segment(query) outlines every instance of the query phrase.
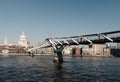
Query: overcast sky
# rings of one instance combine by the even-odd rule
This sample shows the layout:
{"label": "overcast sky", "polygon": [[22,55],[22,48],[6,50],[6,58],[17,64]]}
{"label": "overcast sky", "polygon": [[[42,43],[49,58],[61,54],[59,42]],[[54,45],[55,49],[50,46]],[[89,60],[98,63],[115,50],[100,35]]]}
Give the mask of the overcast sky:
{"label": "overcast sky", "polygon": [[56,37],[75,36],[80,35],[97,33],[111,31],[120,30],[120,0],[0,0],[0,42],[1,44],[7,35],[9,43],[17,43],[18,39],[19,41],[19,36],[20,36],[22,32],[24,32],[30,42],[33,43],[42,42],[45,38],[50,37]]}

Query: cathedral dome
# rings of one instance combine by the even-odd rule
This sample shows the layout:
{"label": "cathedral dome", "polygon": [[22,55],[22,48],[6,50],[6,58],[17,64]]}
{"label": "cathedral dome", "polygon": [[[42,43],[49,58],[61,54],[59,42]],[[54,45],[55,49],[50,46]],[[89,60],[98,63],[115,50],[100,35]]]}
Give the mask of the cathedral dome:
{"label": "cathedral dome", "polygon": [[22,34],[23,35],[21,35],[19,40],[18,43],[20,45],[26,47],[30,44],[25,35],[23,31]]}
{"label": "cathedral dome", "polygon": [[25,37],[24,32],[22,32],[22,36],[21,34],[20,39],[26,39],[26,35]]}

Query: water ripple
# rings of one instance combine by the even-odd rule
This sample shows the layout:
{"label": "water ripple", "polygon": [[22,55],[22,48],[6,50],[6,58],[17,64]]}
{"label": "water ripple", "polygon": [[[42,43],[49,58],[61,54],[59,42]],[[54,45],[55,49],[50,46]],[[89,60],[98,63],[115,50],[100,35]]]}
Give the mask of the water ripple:
{"label": "water ripple", "polygon": [[78,57],[65,57],[64,59],[64,63],[59,64],[57,63],[53,63],[53,57],[37,56],[33,57],[25,56],[9,56],[3,57],[5,56],[0,56],[0,82],[120,82],[120,59],[118,58],[106,58],[90,57],[86,57],[82,58]]}

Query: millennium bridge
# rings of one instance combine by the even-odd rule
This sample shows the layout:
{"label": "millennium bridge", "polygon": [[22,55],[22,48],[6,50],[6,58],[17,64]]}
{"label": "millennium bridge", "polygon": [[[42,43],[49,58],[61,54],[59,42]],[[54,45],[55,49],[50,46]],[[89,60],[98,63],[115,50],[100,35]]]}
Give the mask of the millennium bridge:
{"label": "millennium bridge", "polygon": [[62,62],[63,62],[63,58],[62,53],[63,50],[66,45],[78,45],[82,44],[89,45],[89,47],[92,47],[93,44],[104,44],[108,42],[113,42],[120,43],[120,30],[115,31],[105,32],[93,34],[84,35],[76,36],[65,37],[55,38],[46,38],[39,47],[36,47],[28,50],[28,52],[33,53],[34,50],[42,48],[52,47],[54,50],[56,54],[57,52],[57,58],[55,58],[55,61]]}

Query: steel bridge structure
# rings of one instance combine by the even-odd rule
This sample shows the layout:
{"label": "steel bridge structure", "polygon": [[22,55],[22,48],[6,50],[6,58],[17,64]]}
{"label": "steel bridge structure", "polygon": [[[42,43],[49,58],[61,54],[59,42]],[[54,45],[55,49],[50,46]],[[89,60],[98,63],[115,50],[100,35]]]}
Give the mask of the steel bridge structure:
{"label": "steel bridge structure", "polygon": [[58,56],[58,61],[61,62],[63,61],[63,59],[61,55],[63,53],[61,53],[65,46],[68,45],[77,45],[84,44],[92,46],[94,44],[104,44],[108,42],[113,42],[120,43],[120,30],[115,31],[105,32],[93,34],[84,35],[76,36],[65,37],[55,38],[46,38],[40,46],[38,47],[33,48],[29,50],[31,52],[35,50],[36,49],[51,47],[53,47]]}

